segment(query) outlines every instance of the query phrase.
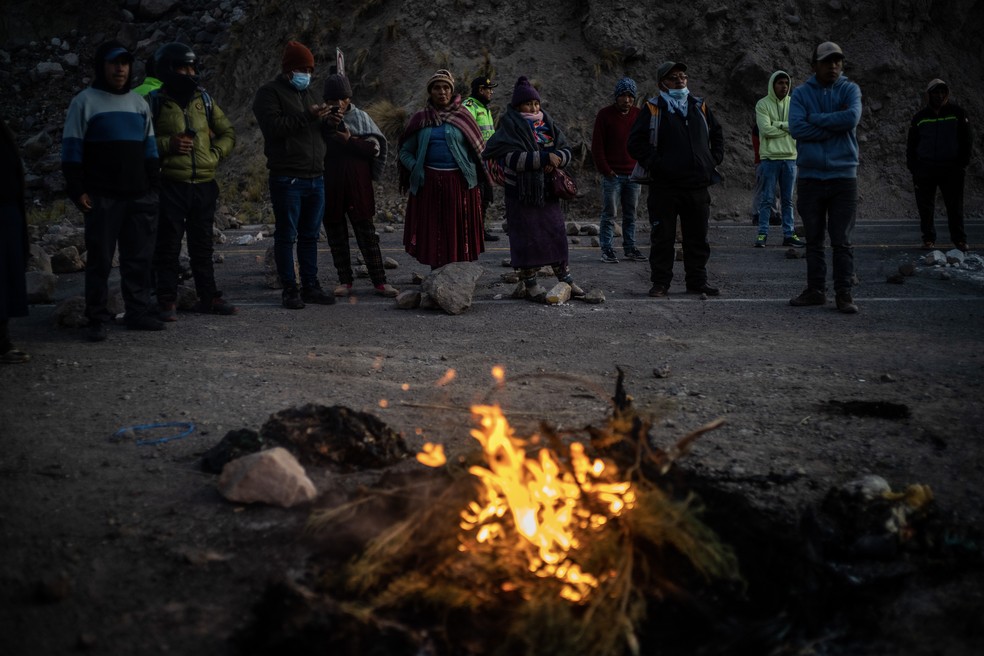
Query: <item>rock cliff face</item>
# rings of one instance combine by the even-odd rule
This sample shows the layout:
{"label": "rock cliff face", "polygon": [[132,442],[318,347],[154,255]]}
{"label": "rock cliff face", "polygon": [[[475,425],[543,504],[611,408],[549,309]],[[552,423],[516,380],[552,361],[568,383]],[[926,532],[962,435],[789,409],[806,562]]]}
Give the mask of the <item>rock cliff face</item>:
{"label": "rock cliff face", "polygon": [[[344,51],[357,105],[365,107],[381,99],[411,111],[424,102],[424,82],[436,68],[451,68],[465,91],[471,78],[488,70],[500,84],[492,105],[503,109],[518,75],[529,75],[539,87],[545,106],[565,128],[572,143],[582,144],[582,182],[590,188],[585,204],[593,203],[595,178],[588,151],[595,112],[609,101],[615,81],[624,74],[635,78],[643,95],[655,92],[654,70],[662,60],[686,61],[692,92],[705,97],[726,131],[725,182],[714,190],[714,218],[745,220],[753,178],[750,129],[755,101],[765,94],[768,77],[778,67],[790,72],[797,83],[808,77],[810,52],[820,40],[838,41],[847,55],[846,74],[861,86],[865,108],[859,132],[862,152],[862,218],[913,216],[910,178],[904,166],[904,142],[910,116],[922,105],[926,81],[939,76],[951,83],[953,101],[965,107],[976,120],[984,116],[984,44],[978,36],[984,21],[984,2],[969,0],[937,1],[927,0],[746,2],[737,0],[654,1],[543,0],[534,6],[517,0],[344,0],[328,3],[281,0],[143,0],[88,2],[82,14],[79,3],[55,2],[41,16],[33,3],[13,0],[1,29],[0,82],[15,93],[0,98],[0,109],[24,142],[44,131],[54,139],[47,154],[57,152],[61,119],[72,95],[87,82],[91,53],[101,39],[116,36],[134,47],[142,58],[169,40],[186,40],[204,57],[206,86],[235,122],[241,136],[237,152],[224,174],[242,189],[246,177],[263,175],[262,144],[249,107],[256,87],[279,72],[280,50],[287,39],[298,39],[315,50],[322,80],[338,46]],[[969,172],[967,208],[971,216],[982,215],[984,131],[977,127],[975,157]],[[42,198],[58,191],[57,174],[42,156],[27,163],[40,180],[33,185]],[[60,64],[61,69],[38,67],[42,63]],[[391,180],[384,192],[395,195]]]}

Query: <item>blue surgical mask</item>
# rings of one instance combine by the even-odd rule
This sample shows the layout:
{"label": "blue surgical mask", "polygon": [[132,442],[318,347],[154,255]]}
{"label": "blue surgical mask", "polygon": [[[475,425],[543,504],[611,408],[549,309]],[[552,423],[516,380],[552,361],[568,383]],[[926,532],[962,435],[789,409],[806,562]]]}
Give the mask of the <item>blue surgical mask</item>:
{"label": "blue surgical mask", "polygon": [[668,89],[667,92],[670,97],[677,101],[681,101],[686,99],[689,94],[689,89],[685,87],[681,89]]}
{"label": "blue surgical mask", "polygon": [[293,87],[299,91],[307,89],[310,84],[311,79],[311,75],[307,73],[293,72],[290,79],[290,82]]}

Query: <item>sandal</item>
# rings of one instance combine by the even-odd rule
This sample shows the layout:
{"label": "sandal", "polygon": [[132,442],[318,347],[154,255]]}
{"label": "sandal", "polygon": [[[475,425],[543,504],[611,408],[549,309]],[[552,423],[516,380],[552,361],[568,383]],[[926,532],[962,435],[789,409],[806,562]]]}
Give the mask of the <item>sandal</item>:
{"label": "sandal", "polygon": [[17,349],[11,349],[0,356],[0,363],[9,364],[24,363],[30,361],[31,357],[30,355]]}

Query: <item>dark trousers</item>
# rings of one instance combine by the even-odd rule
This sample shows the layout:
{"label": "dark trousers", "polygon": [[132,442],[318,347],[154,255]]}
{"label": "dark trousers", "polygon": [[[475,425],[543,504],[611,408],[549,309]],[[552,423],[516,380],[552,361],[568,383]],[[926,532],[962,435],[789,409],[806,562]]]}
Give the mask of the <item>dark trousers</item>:
{"label": "dark trousers", "polygon": [[914,176],[915,198],[919,214],[923,242],[935,242],[937,237],[934,221],[936,192],[939,187],[946,208],[950,238],[955,245],[966,241],[966,233],[964,227],[964,183],[965,173],[963,168],[954,167],[936,170]]}
{"label": "dark trousers", "polygon": [[673,277],[673,265],[675,258],[674,246],[676,235],[677,217],[679,217],[682,236],[686,287],[699,288],[707,282],[706,265],[711,251],[707,239],[710,199],[708,187],[695,188],[653,188],[648,196],[648,211],[652,228],[649,260],[652,283],[669,287]]}
{"label": "dark trousers", "polygon": [[[383,261],[379,245],[379,239],[371,218],[365,218],[360,220],[352,219],[351,224],[359,248],[362,254],[373,285],[386,284],[386,278]],[[327,238],[340,283],[353,284],[353,274],[349,244],[348,226],[344,216],[339,220],[330,220],[326,212],[324,223]]]}
{"label": "dark trousers", "polygon": [[271,201],[275,218],[274,253],[277,270],[284,287],[289,288],[297,285],[294,267],[294,251],[296,243],[297,259],[302,287],[318,287],[317,243],[320,233],[325,204],[324,177],[306,178],[271,175],[269,181]]}
{"label": "dark trousers", "polygon": [[820,179],[800,178],[797,184],[797,208],[802,218],[806,240],[807,282],[810,289],[824,292],[826,288],[825,238],[829,234],[832,254],[834,292],[851,292],[854,269],[851,236],[855,223],[858,193],[857,178]]}
{"label": "dark trousers", "polygon": [[213,233],[214,217],[218,195],[218,184],[214,181],[197,184],[164,180],[161,188],[158,230],[153,262],[156,279],[156,290],[158,301],[164,303],[176,302],[180,270],[179,259],[183,235],[187,234],[188,253],[198,297],[203,304],[210,304],[216,293],[213,259],[214,247]]}
{"label": "dark trousers", "polygon": [[151,265],[155,246],[158,208],[158,193],[152,191],[136,199],[123,199],[92,195],[93,209],[86,213],[84,234],[87,253],[85,275],[86,316],[93,322],[105,322],[113,319],[107,308],[108,298],[108,280],[112,266],[113,256],[118,244],[121,285],[127,321],[132,321],[148,313],[150,309]]}

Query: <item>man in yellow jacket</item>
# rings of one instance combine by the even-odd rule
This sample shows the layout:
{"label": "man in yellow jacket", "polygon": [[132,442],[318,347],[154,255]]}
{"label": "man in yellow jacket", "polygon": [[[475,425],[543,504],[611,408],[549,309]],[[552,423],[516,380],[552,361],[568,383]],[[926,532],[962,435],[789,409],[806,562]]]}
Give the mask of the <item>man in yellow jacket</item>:
{"label": "man in yellow jacket", "polygon": [[215,173],[219,162],[230,154],[235,144],[235,132],[228,118],[199,85],[196,55],[189,46],[175,42],[161,47],[155,54],[154,69],[163,84],[161,89],[148,94],[147,99],[152,109],[162,174],[158,231],[154,260],[159,317],[163,321],[176,321],[177,288],[181,272],[179,261],[182,238],[186,233],[191,268],[199,301],[193,310],[197,312],[224,315],[236,314],[236,310],[216,288],[213,260],[213,227],[218,195]]}
{"label": "man in yellow jacket", "polygon": [[781,204],[781,218],[783,233],[783,246],[804,247],[805,243],[794,233],[793,200],[793,191],[796,175],[796,143],[789,131],[789,117],[791,78],[785,71],[777,70],[770,77],[767,94],[756,103],[755,110],[760,142],[759,150],[760,156],[759,173],[763,187],[759,196],[758,221],[758,233],[754,246],[760,248],[766,246],[773,199],[778,185]]}

